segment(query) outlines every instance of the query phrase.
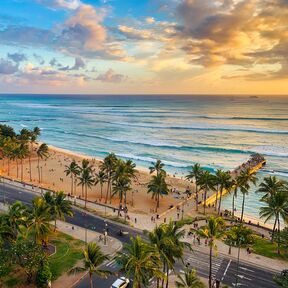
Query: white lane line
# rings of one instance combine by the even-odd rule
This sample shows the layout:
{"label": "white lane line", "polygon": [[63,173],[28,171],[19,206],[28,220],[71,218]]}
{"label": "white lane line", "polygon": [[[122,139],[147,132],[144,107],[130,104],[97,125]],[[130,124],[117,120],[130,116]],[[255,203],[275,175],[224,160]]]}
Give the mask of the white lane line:
{"label": "white lane line", "polygon": [[223,275],[221,279],[221,281],[223,281],[225,276],[226,276],[226,274],[229,268],[232,261],[231,259],[230,259],[227,265]]}

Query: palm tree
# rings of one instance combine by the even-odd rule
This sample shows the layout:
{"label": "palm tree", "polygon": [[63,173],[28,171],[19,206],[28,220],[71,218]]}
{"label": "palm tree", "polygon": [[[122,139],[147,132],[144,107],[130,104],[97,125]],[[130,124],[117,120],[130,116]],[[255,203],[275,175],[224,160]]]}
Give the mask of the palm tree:
{"label": "palm tree", "polygon": [[51,230],[50,223],[50,208],[43,198],[39,197],[33,199],[32,203],[32,207],[30,212],[29,223],[29,230],[31,230],[34,235],[35,242],[37,243],[41,243],[41,241],[47,241],[47,238]]}
{"label": "palm tree", "polygon": [[197,271],[193,270],[186,269],[184,273],[184,278],[182,275],[178,274],[177,277],[178,281],[177,279],[176,284],[175,282],[177,288],[205,288],[205,286],[201,280],[197,277],[196,272]]}
{"label": "palm tree", "polygon": [[109,190],[110,192],[110,200],[112,195],[111,188],[111,183],[113,175],[114,167],[115,169],[115,164],[117,161],[117,157],[112,153],[111,153],[105,157],[103,162],[100,166],[100,169],[106,173],[107,179],[107,191],[105,201],[106,205],[108,201],[108,200]]}
{"label": "palm tree", "polygon": [[226,234],[231,243],[238,248],[237,267],[237,271],[235,277],[236,277],[235,284],[236,288],[238,285],[239,263],[240,261],[240,248],[243,247],[247,246],[249,244],[253,243],[253,233],[251,229],[247,227],[242,224],[240,224],[232,227]]}
{"label": "palm tree", "polygon": [[[222,198],[222,195],[225,189],[229,189],[229,188],[231,185],[231,176],[229,172],[228,171],[224,171],[220,169],[218,169],[216,173],[216,182],[219,189],[220,195],[218,210],[218,215],[220,215]],[[217,201],[218,189],[217,189],[216,196],[216,201],[215,206],[217,206]]]}
{"label": "palm tree", "polygon": [[221,238],[223,231],[223,230],[225,223],[221,217],[216,218],[212,217],[211,216],[208,220],[208,224],[205,228],[201,228],[196,232],[202,237],[208,239],[209,243],[210,250],[209,257],[209,288],[212,288],[212,259],[213,249],[217,248],[216,243],[215,245],[215,240]]}
{"label": "palm tree", "polygon": [[21,166],[21,181],[23,181],[23,159],[24,159],[28,156],[29,152],[28,146],[27,143],[21,143],[19,147],[19,155],[18,153],[19,157]]}
{"label": "palm tree", "polygon": [[90,190],[95,182],[95,178],[94,180],[92,172],[91,167],[87,167],[83,166],[85,167],[81,169],[81,173],[79,177],[79,184],[77,185],[80,185],[85,188],[85,209],[87,206],[87,193],[88,187]]}
{"label": "palm tree", "polygon": [[[288,223],[288,190],[285,191],[280,191],[273,194],[270,197],[262,199],[261,201],[265,203],[267,205],[265,207],[261,207],[260,210],[260,218],[265,218],[265,223],[269,220],[273,218],[275,219],[275,223],[277,223],[277,228],[278,240],[277,238],[278,246],[278,254],[280,254],[280,235],[281,229],[280,222],[281,218],[284,222]],[[272,239],[274,239],[275,228],[274,231],[272,235]]]}
{"label": "palm tree", "polygon": [[114,182],[113,183],[113,192],[112,196],[118,194],[119,198],[119,202],[118,217],[120,216],[121,206],[122,208],[123,197],[124,199],[124,208],[125,220],[126,222],[127,214],[127,192],[131,190],[130,182],[128,177],[121,176],[123,177],[119,178]]}
{"label": "palm tree", "polygon": [[31,160],[31,156],[33,152],[33,147],[36,142],[37,139],[40,135],[41,131],[39,127],[34,127],[34,129],[30,131],[29,132],[28,136],[30,147],[30,152],[28,156],[29,162],[29,168],[30,174],[29,172],[30,178],[30,183],[32,180],[32,175]]}
{"label": "palm tree", "polygon": [[94,242],[89,242],[85,250],[83,252],[84,258],[83,263],[84,261],[84,267],[76,267],[70,270],[68,274],[75,273],[85,271],[89,271],[90,283],[90,288],[93,288],[93,277],[92,279],[93,274],[95,274],[100,277],[106,277],[111,274],[113,274],[111,272],[106,270],[102,270],[100,267],[103,263],[109,259],[108,255],[104,255],[101,251],[100,247]]}
{"label": "palm tree", "polygon": [[25,128],[24,128],[20,130],[20,135],[19,133],[18,137],[21,143],[26,144],[27,144],[27,154],[29,162],[29,174],[30,182],[32,181],[31,172],[31,153],[30,149],[28,145],[30,144],[31,131]]}
{"label": "palm tree", "polygon": [[156,212],[160,205],[160,195],[161,197],[164,195],[168,195],[169,191],[168,185],[166,182],[166,174],[162,173],[160,173],[156,175],[153,175],[151,180],[148,184],[148,193],[152,193],[152,199],[155,199],[156,201]]}
{"label": "palm tree", "polygon": [[[169,271],[173,269],[177,258],[178,261],[179,259],[183,261],[183,254],[185,246],[191,250],[191,245],[188,243],[183,241],[185,234],[185,230],[183,229],[183,225],[190,224],[190,220],[184,220],[176,222],[171,221],[167,224],[162,224],[154,229],[153,231],[149,233],[149,237],[150,241],[156,248],[160,256],[161,260],[163,264],[163,273],[166,273],[166,288],[169,284]],[[159,287],[159,279],[157,279],[157,287]],[[162,288],[164,284],[164,278],[162,281]]]}
{"label": "palm tree", "polygon": [[102,201],[103,189],[103,184],[107,182],[107,176],[104,171],[100,169],[98,173],[95,174],[95,185],[99,184],[100,185],[100,189],[101,193],[100,191],[101,195],[100,193],[101,196],[100,197]]}
{"label": "palm tree", "polygon": [[196,206],[196,211],[198,211],[198,189],[199,181],[200,177],[203,172],[202,168],[201,168],[200,164],[197,163],[193,165],[190,172],[189,173],[186,177],[186,179],[190,180],[191,182],[194,178],[195,182],[195,190],[196,198],[195,196]]}
{"label": "palm tree", "polygon": [[204,191],[204,216],[206,213],[206,202],[208,190],[214,190],[215,188],[214,184],[215,186],[214,176],[208,171],[206,170],[201,173],[199,180],[200,189]]}
{"label": "palm tree", "polygon": [[238,176],[237,176],[232,180],[231,185],[231,190],[233,191],[232,200],[232,217],[234,220],[235,208],[235,198],[237,198],[238,190],[238,189],[241,185],[241,178]]}
{"label": "palm tree", "polygon": [[156,170],[156,175],[158,175],[162,173],[164,173],[166,176],[166,171],[163,169],[165,165],[162,161],[161,163],[161,160],[158,160],[154,163],[150,163],[153,165],[149,167],[150,173],[151,174],[155,172]]}
{"label": "palm tree", "polygon": [[54,194],[50,193],[51,192],[46,192],[43,196],[44,201],[47,203],[50,208],[50,212],[51,214],[54,218],[54,232],[56,229],[57,223],[57,219],[59,219],[65,221],[65,216],[73,216],[72,206],[71,205],[70,201],[66,200],[66,196],[63,191],[61,191]]}
{"label": "palm tree", "polygon": [[[256,192],[258,193],[262,193],[264,194],[261,199],[262,202],[266,202],[267,199],[268,203],[271,202],[269,198],[282,191],[285,191],[285,182],[276,178],[275,176],[270,177],[266,177],[264,178],[262,183],[260,183],[259,188]],[[274,235],[276,227],[277,221],[277,217],[275,217],[274,225],[273,227],[271,240],[273,243],[274,237]],[[269,220],[268,218],[267,221]]]}
{"label": "palm tree", "polygon": [[38,148],[36,152],[38,159],[38,175],[39,183],[40,183],[42,179],[41,180],[40,165],[40,159],[46,158],[49,157],[49,148],[47,144],[43,143],[38,147]]}
{"label": "palm tree", "polygon": [[66,165],[64,171],[67,177],[68,176],[70,175],[71,181],[71,195],[73,195],[73,190],[74,192],[73,186],[75,183],[75,176],[76,178],[78,174],[79,176],[80,171],[80,167],[79,166],[74,159],[73,159],[70,164],[71,165]]}
{"label": "palm tree", "polygon": [[239,181],[240,185],[239,187],[242,194],[243,199],[242,202],[241,221],[242,223],[243,221],[244,212],[245,204],[245,197],[248,193],[249,192],[251,183],[253,183],[255,186],[257,181],[256,172],[249,168],[244,171],[241,171],[240,175],[239,176]]}
{"label": "palm tree", "polygon": [[125,273],[126,277],[133,279],[133,288],[148,287],[149,281],[152,277],[161,278],[165,277],[163,273],[160,271],[161,267],[161,263],[160,256],[155,247],[143,241],[140,236],[136,236],[135,238],[131,238],[131,244],[124,244],[123,252],[118,252],[116,257],[116,261],[120,266],[122,271]]}

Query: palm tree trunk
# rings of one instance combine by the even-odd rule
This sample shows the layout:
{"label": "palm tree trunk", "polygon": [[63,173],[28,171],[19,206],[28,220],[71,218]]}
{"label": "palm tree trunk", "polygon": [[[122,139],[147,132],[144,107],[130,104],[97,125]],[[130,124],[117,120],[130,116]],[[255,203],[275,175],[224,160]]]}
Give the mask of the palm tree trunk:
{"label": "palm tree trunk", "polygon": [[19,176],[19,169],[18,160],[16,157],[16,176],[17,174],[16,178],[20,177]]}
{"label": "palm tree trunk", "polygon": [[90,281],[90,288],[93,288],[93,284],[92,273],[89,273]]}
{"label": "palm tree trunk", "polygon": [[112,196],[112,184],[111,182],[110,188],[109,201],[110,205],[111,204]]}
{"label": "palm tree trunk", "polygon": [[[210,243],[210,247],[209,260],[209,264],[210,262],[209,267],[209,288],[212,288],[212,248],[213,244],[214,243]],[[212,242],[212,240],[210,241]]]}
{"label": "palm tree trunk", "polygon": [[167,277],[166,282],[166,288],[170,287],[169,286],[169,267],[167,264],[167,268],[166,277]]}
{"label": "palm tree trunk", "polygon": [[71,174],[70,178],[71,176],[71,195],[73,195],[73,185],[74,179],[73,178],[73,174]]}
{"label": "palm tree trunk", "polygon": [[75,179],[74,177],[74,193],[76,196],[77,190],[77,179],[74,175]]}
{"label": "palm tree trunk", "polygon": [[124,219],[126,222],[127,216],[127,201],[126,196],[126,192],[125,190],[124,197],[124,209],[125,207],[124,215]]}
{"label": "palm tree trunk", "polygon": [[10,160],[9,157],[7,162],[8,168],[7,166],[8,177],[10,174]]}
{"label": "palm tree trunk", "polygon": [[38,180],[39,184],[41,181],[40,168],[40,158],[38,155]]}
{"label": "palm tree trunk", "polygon": [[233,193],[232,202],[232,217],[234,220],[234,216],[235,204],[235,192]]}
{"label": "palm tree trunk", "polygon": [[222,200],[223,189],[221,187],[220,192],[219,204],[218,209],[218,215],[220,215],[221,208],[221,204]]}
{"label": "palm tree trunk", "polygon": [[196,191],[195,189],[196,195],[195,199],[196,201],[196,211],[198,211],[198,187],[197,182],[195,183],[196,187]]}
{"label": "palm tree trunk", "polygon": [[102,200],[102,196],[103,188],[103,184],[100,184],[100,190],[101,196],[100,195],[101,198],[101,202]]}
{"label": "palm tree trunk", "polygon": [[274,241],[274,236],[277,222],[277,218],[276,216],[275,220],[272,232],[271,239],[272,244]]}
{"label": "palm tree trunk", "polygon": [[54,233],[56,231],[57,223],[57,218],[55,214],[54,225]]}
{"label": "palm tree trunk", "polygon": [[241,215],[241,224],[243,221],[244,210],[245,204],[245,194],[243,194],[242,208]]}
{"label": "palm tree trunk", "polygon": [[85,209],[87,206],[87,183],[85,186]]}
{"label": "palm tree trunk", "polygon": [[21,181],[23,181],[23,160],[21,157]]}
{"label": "palm tree trunk", "polygon": [[32,182],[32,176],[31,163],[31,156],[30,153],[28,158],[29,162],[29,172],[30,182]]}
{"label": "palm tree trunk", "polygon": [[277,252],[279,256],[280,254],[280,223],[279,214],[277,218],[278,226],[278,232],[277,230],[278,235],[278,239]]}
{"label": "palm tree trunk", "polygon": [[[163,273],[165,273],[166,269],[166,262],[164,262],[163,265]],[[164,287],[164,279],[163,277],[161,287]]]}
{"label": "palm tree trunk", "polygon": [[[216,193],[215,206],[215,211],[217,211],[218,197],[218,191],[219,189],[217,184],[217,186],[216,190],[217,188]],[[219,214],[219,213],[218,212],[218,214]]]}
{"label": "palm tree trunk", "polygon": [[239,269],[240,255],[240,246],[238,246],[238,250],[237,265],[236,278],[235,283],[236,288],[238,285],[238,279]]}
{"label": "palm tree trunk", "polygon": [[204,195],[204,216],[206,213],[206,199],[207,195],[207,191],[205,188]]}
{"label": "palm tree trunk", "polygon": [[107,183],[107,189],[105,201],[105,205],[106,203],[107,205],[109,192],[110,184],[110,178]]}

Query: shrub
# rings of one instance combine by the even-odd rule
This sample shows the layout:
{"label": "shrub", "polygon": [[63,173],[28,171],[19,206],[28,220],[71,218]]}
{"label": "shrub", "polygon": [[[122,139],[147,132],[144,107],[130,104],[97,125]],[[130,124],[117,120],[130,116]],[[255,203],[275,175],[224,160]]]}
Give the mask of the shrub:
{"label": "shrub", "polygon": [[51,282],[52,274],[50,270],[49,263],[47,262],[45,262],[40,268],[37,272],[36,279],[37,287],[47,287],[47,284],[50,280]]}

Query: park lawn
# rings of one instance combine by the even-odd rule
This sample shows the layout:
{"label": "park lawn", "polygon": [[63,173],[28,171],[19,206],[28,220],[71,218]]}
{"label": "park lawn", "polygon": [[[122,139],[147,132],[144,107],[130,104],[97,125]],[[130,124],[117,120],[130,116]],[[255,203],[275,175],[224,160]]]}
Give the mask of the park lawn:
{"label": "park lawn", "polygon": [[50,240],[50,243],[56,246],[56,253],[48,258],[52,275],[52,280],[56,280],[60,276],[74,267],[79,260],[83,259],[83,249],[85,248],[85,244],[83,241],[75,239],[68,235],[60,232],[56,232]]}
{"label": "park lawn", "polygon": [[281,249],[281,253],[279,256],[277,253],[277,244],[276,242],[272,243],[271,242],[270,240],[264,238],[263,240],[260,236],[255,236],[254,239],[255,242],[254,243],[252,246],[253,251],[257,254],[271,258],[286,260],[288,261],[288,253],[287,249]]}

